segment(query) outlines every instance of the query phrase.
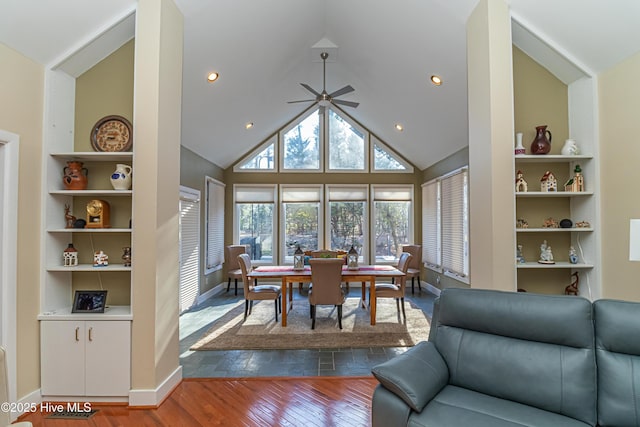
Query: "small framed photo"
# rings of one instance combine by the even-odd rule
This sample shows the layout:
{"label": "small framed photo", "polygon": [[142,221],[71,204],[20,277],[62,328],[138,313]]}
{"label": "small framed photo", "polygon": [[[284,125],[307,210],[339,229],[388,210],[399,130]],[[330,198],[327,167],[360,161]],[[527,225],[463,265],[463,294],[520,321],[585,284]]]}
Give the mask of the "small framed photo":
{"label": "small framed photo", "polygon": [[76,290],[75,292],[74,301],[72,309],[72,313],[104,313],[106,304],[107,290],[101,290],[95,291],[93,290]]}

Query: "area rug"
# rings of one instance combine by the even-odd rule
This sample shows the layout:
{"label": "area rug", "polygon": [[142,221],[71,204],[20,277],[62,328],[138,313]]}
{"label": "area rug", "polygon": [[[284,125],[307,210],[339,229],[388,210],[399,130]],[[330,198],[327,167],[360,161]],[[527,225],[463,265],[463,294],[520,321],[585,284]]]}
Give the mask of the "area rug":
{"label": "area rug", "polygon": [[243,323],[245,301],[240,301],[237,306],[212,324],[211,328],[190,348],[194,350],[234,350],[336,348],[399,347],[410,347],[428,338],[431,322],[422,310],[409,301],[405,300],[406,322],[398,316],[395,299],[378,299],[376,325],[370,325],[370,315],[367,309],[362,308],[359,298],[348,298],[343,307],[342,331],[337,326],[337,308],[330,306],[318,306],[316,313],[316,326],[312,331],[308,300],[304,299],[294,300],[293,308],[288,312],[287,327],[282,327],[280,318],[275,322],[273,301],[255,301],[252,312]]}

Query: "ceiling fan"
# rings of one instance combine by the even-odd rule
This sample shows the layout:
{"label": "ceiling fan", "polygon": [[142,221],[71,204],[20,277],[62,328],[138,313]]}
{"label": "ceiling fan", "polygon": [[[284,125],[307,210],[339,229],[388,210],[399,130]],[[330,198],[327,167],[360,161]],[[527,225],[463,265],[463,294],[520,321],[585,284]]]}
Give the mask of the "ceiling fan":
{"label": "ceiling fan", "polygon": [[312,99],[294,101],[290,101],[287,103],[315,102],[319,104],[322,110],[327,106],[333,103],[333,104],[342,105],[355,108],[360,104],[356,102],[334,99],[337,97],[354,91],[355,90],[352,86],[348,85],[329,94],[325,89],[326,77],[326,61],[329,55],[327,52],[322,52],[320,55],[323,61],[323,87],[322,92],[319,93],[307,84],[303,83],[299,83],[316,97]]}

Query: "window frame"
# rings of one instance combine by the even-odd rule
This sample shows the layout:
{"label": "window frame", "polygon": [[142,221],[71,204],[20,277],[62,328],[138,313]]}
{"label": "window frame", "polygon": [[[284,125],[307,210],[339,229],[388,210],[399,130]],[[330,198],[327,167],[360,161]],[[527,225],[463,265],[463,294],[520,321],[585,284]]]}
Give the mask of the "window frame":
{"label": "window frame", "polygon": [[[279,235],[280,239],[280,245],[281,255],[279,259],[280,266],[285,264],[294,262],[292,258],[289,262],[286,255],[288,242],[286,240],[286,214],[285,212],[286,204],[296,202],[285,202],[287,190],[304,189],[312,189],[317,190],[319,200],[315,202],[305,201],[308,203],[318,203],[318,222],[317,226],[318,246],[323,245],[324,247],[324,193],[322,184],[281,184],[279,191],[280,201],[279,217],[280,231]],[[315,248],[308,248],[302,247],[302,250],[323,249],[323,247]]]}
{"label": "window frame", "polygon": [[[262,203],[273,203],[272,232],[272,258],[271,262],[260,260],[252,260],[252,265],[274,265],[277,263],[279,250],[277,226],[278,222],[278,193],[276,184],[233,184],[233,244],[240,244],[239,225],[240,225],[238,204],[243,203],[251,203],[255,204]],[[238,192],[244,189],[249,190],[258,189],[266,194],[267,190],[271,190],[272,201],[238,201]]]}
{"label": "window frame", "polygon": [[[236,163],[233,168],[233,172],[266,173],[278,173],[278,132],[277,134],[272,135],[247,155],[242,158],[242,160]],[[274,147],[273,152],[274,152],[273,167],[268,169],[243,169],[242,166],[243,165],[257,157],[261,153],[269,146],[273,144]]]}
{"label": "window frame", "polygon": [[[403,201],[409,202],[410,207],[408,210],[407,236],[411,238],[411,240],[415,240],[415,226],[414,222],[415,198],[415,189],[414,184],[402,184],[371,184],[370,200],[371,212],[370,237],[369,242],[371,246],[370,251],[370,259],[373,264],[384,264],[395,265],[398,261],[397,256],[394,260],[382,261],[378,261],[376,256],[375,237],[376,234],[374,229],[376,225],[376,202],[378,201],[382,202]],[[409,195],[409,200],[401,199],[376,199],[376,190],[387,191],[395,188],[405,188]],[[403,244],[411,244],[413,241],[409,241]]]}
{"label": "window frame", "polygon": [[[337,108],[334,108],[330,107],[325,107],[325,112],[323,116],[323,122],[324,132],[322,140],[326,162],[325,173],[352,173],[356,174],[361,173],[369,173],[370,167],[370,163],[369,159],[371,150],[369,148],[371,144],[370,139],[370,134],[367,130]],[[331,158],[330,129],[329,110],[340,117],[351,126],[359,131],[363,136],[363,169],[345,169],[331,168],[330,163]]]}
{"label": "window frame", "polygon": [[[328,223],[331,217],[331,202],[354,202],[358,200],[349,200],[331,199],[331,190],[334,189],[338,190],[341,189],[357,188],[362,190],[365,196],[363,201],[365,205],[365,208],[363,214],[363,241],[365,242],[360,252],[360,256],[359,263],[365,264],[369,264],[369,254],[371,243],[370,234],[369,220],[371,208],[370,193],[368,184],[325,184],[325,213],[326,223],[324,241],[325,239],[325,246],[331,243],[331,224]],[[326,248],[331,250],[333,248]]]}
{"label": "window frame", "polygon": [[[283,128],[278,133],[278,140],[279,144],[278,149],[279,156],[278,163],[278,171],[284,173],[319,173],[324,171],[324,152],[323,148],[324,140],[324,114],[320,113],[319,108],[312,108],[299,116],[293,121]],[[317,169],[295,169],[285,168],[285,134],[296,127],[316,112],[318,112],[319,122],[318,145],[319,164]]]}

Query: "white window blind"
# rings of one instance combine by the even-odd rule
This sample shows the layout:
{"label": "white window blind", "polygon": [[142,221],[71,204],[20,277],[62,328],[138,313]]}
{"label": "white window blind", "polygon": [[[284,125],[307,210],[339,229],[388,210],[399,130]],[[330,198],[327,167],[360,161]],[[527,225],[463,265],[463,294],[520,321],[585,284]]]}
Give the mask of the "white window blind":
{"label": "white window blind", "polygon": [[210,177],[205,178],[207,216],[206,217],[206,260],[205,273],[208,274],[214,271],[221,269],[224,261],[224,215],[225,185],[222,183]]}
{"label": "white window blind", "polygon": [[180,243],[179,298],[179,312],[186,310],[196,303],[200,288],[199,284],[200,280],[200,191],[185,187],[181,187],[180,192],[180,200],[179,239]]}
{"label": "white window blind", "polygon": [[441,182],[441,214],[442,246],[442,266],[445,271],[461,277],[468,277],[468,244],[467,240],[468,232],[468,221],[467,172],[465,168],[443,178]]}
{"label": "white window blind", "polygon": [[441,268],[441,260],[440,258],[441,250],[439,224],[440,211],[439,200],[439,182],[434,180],[422,185],[422,230],[423,262],[433,268]]}

